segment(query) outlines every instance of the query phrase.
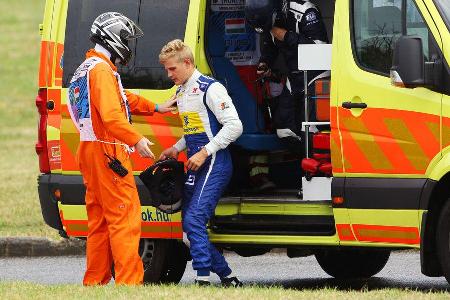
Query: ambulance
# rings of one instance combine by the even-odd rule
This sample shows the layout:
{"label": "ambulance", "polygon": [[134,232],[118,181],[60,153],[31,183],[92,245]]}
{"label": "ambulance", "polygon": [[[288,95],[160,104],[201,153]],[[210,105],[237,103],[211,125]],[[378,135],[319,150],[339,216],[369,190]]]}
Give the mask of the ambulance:
{"label": "ambulance", "polygon": [[[226,86],[243,123],[244,131],[241,137],[230,146],[234,167],[233,177],[209,224],[210,239],[218,247],[246,257],[264,254],[274,248],[284,248],[289,257],[315,256],[325,272],[336,278],[368,278],[382,270],[393,250],[420,249],[422,274],[433,277],[444,276],[450,282],[450,3],[445,0],[313,0],[324,18],[330,42],[329,55],[331,77],[315,82],[315,94],[308,99],[316,106],[316,121],[326,125],[322,131],[312,130],[314,124],[304,124],[308,134],[307,158],[291,156],[272,129],[263,85],[256,77],[256,66],[260,57],[259,36],[245,23],[244,0],[119,0],[46,0],[43,23],[38,27],[41,37],[39,79],[39,89],[36,101],[39,117],[37,152],[40,165],[38,184],[40,202],[44,221],[65,237],[86,238],[88,229],[84,198],[85,190],[75,157],[80,137],[68,113],[68,84],[75,70],[92,44],[89,40],[90,27],[95,17],[106,11],[121,12],[135,21],[144,30],[144,37],[136,41],[133,60],[127,66],[118,68],[125,87],[159,104],[174,94],[176,89],[157,59],[161,47],[172,39],[181,38],[193,49],[197,68],[203,73],[214,77]],[[142,238],[139,249],[145,268],[145,282],[178,282],[183,275],[189,256],[188,248],[182,243],[181,213],[169,215],[155,209],[149,194],[137,176],[153,161],[131,154],[142,207]],[[133,116],[133,126],[154,143],[152,150],[157,155],[175,143],[183,132],[178,115]],[[248,157],[262,153],[269,155],[269,174],[277,189],[269,193],[259,193],[250,188]],[[297,192],[303,184],[303,197]],[[179,159],[186,160],[184,153]]]}

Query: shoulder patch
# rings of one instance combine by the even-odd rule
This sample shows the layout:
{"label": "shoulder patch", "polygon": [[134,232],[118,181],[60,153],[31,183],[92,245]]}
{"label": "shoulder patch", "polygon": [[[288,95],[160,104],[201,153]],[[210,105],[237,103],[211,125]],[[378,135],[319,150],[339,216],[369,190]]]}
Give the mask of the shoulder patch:
{"label": "shoulder patch", "polygon": [[223,102],[219,104],[221,105],[218,107],[222,110],[228,109],[230,107],[228,103],[227,102]]}
{"label": "shoulder patch", "polygon": [[201,75],[197,81],[198,85],[199,85],[199,89],[203,92],[205,92],[208,86],[215,82],[216,81],[212,78],[207,76]]}
{"label": "shoulder patch", "polygon": [[312,22],[316,20],[317,20],[317,15],[315,11],[313,10],[312,10],[306,14],[305,17],[306,21],[308,22]]}

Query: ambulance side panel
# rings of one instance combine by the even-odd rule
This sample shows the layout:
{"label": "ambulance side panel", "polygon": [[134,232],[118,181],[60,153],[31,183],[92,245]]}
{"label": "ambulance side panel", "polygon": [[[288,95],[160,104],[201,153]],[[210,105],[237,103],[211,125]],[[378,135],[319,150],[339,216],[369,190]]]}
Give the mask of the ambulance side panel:
{"label": "ambulance side panel", "polygon": [[[128,9],[133,1],[123,2],[112,1],[80,2],[73,0],[47,0],[42,33],[41,54],[41,63],[39,77],[39,86],[46,89],[47,103],[51,102],[52,109],[47,109],[47,140],[49,171],[39,175],[39,191],[42,213],[47,224],[65,234],[72,236],[82,237],[87,235],[87,218],[84,201],[85,189],[75,158],[79,140],[78,132],[72,122],[67,107],[67,86],[71,76],[68,72],[68,65],[72,68],[81,63],[85,53],[92,45],[89,41],[89,31],[92,20],[85,19],[86,14],[81,14],[82,10],[93,12],[123,8]],[[201,10],[204,5],[203,0],[192,0],[181,5],[175,2],[156,4],[143,3],[136,0],[136,14],[140,13],[148,20],[159,20],[170,15],[176,16],[178,23],[172,22],[179,29],[165,28],[153,24],[143,30],[147,32],[146,40],[140,49],[140,64],[145,67],[149,65],[161,68],[157,56],[161,47],[171,39],[178,38],[185,39],[186,43],[192,47],[196,59],[204,56],[201,45],[202,41],[198,36],[200,32],[200,26],[204,14]],[[151,238],[173,238],[180,239],[182,235],[180,214],[169,215],[158,211],[150,205],[149,193],[136,176],[136,180],[142,206],[142,237]],[[156,156],[164,149],[174,144],[182,134],[181,123],[177,115],[165,114],[167,115],[156,114],[152,116],[133,116],[133,126],[156,144],[152,149]],[[141,83],[141,87],[136,87],[130,90],[156,103],[165,102],[175,91],[175,87],[159,89],[148,89]],[[152,163],[135,153],[132,156],[134,175],[138,174]],[[161,45],[152,45],[151,49],[156,53],[146,53],[145,43],[151,42],[157,31],[168,40],[160,40]],[[71,36],[67,35],[69,17],[75,18],[70,24]],[[203,71],[208,71],[207,64],[202,64],[198,67]],[[74,6],[78,11],[68,11]],[[166,77],[165,71],[161,71],[161,76]],[[187,159],[182,154],[181,159]],[[84,30],[77,30],[83,26]],[[153,15],[159,11],[158,16]],[[64,44],[69,40],[69,45]]]}
{"label": "ambulance side panel", "polygon": [[334,205],[336,225],[343,246],[379,246],[386,244],[420,248],[422,214],[428,208],[420,199],[434,188],[434,181],[429,178],[428,171],[441,161],[442,135],[444,130],[441,126],[443,93],[438,89],[421,87],[413,89],[394,87],[391,83],[389,72],[392,62],[392,52],[396,39],[402,35],[419,35],[424,41],[424,52],[429,62],[437,55],[442,55],[443,44],[437,27],[422,0],[407,1],[407,10],[401,6],[401,2],[376,4],[372,1],[365,0],[337,1],[335,23],[338,28],[333,41],[332,100],[332,115],[336,117],[334,137],[335,149],[342,149],[334,155],[333,168],[341,155],[342,169],[336,173],[333,182],[333,196],[340,196],[345,198],[343,205]]}

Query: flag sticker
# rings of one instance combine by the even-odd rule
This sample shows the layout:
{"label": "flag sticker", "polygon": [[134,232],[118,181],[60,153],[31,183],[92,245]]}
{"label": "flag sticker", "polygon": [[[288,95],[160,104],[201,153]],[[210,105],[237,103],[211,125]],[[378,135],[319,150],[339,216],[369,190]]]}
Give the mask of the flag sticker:
{"label": "flag sticker", "polygon": [[223,101],[220,105],[220,109],[223,110],[230,108],[229,107],[228,103],[224,102]]}
{"label": "flag sticker", "polygon": [[226,19],[225,22],[225,33],[228,34],[245,34],[246,32],[245,23],[245,19],[243,18],[236,18],[232,19]]}
{"label": "flag sticker", "polygon": [[78,102],[78,100],[80,92],[80,89],[77,85],[74,90],[74,93],[75,101]]}

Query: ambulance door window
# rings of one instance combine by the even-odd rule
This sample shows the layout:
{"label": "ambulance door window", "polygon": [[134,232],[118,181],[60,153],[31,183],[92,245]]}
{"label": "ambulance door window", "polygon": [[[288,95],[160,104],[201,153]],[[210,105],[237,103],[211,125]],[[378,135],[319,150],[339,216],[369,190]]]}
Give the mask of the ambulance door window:
{"label": "ambulance door window", "polygon": [[143,30],[144,36],[134,41],[130,41],[129,45],[134,54],[127,66],[118,65],[118,70],[121,75],[121,79],[125,88],[144,89],[167,89],[173,86],[173,82],[168,79],[163,66],[159,63],[158,56],[162,47],[169,41],[177,38],[184,39],[189,1],[169,0],[160,1],[154,0],[150,1],[130,0],[70,0],[68,7],[63,65],[63,87],[67,87],[74,72],[85,58],[85,54],[88,49],[93,47],[93,43],[89,39],[91,25],[95,18],[102,13],[110,11],[120,12],[136,22]]}
{"label": "ambulance door window", "polygon": [[428,61],[430,57],[430,44],[429,44],[431,36],[426,24],[420,13],[412,0],[406,0],[406,35],[417,35],[422,39],[422,43],[424,52],[425,60]]}
{"label": "ambulance door window", "polygon": [[428,27],[413,0],[406,0],[406,5],[407,9],[406,14],[406,35],[413,35],[418,36],[422,39],[422,43],[425,62],[444,61],[444,69],[442,73],[437,76],[442,76],[436,86],[429,87],[431,90],[442,93],[449,94],[450,87],[449,82],[449,71],[448,64],[445,60],[444,56],[431,32]]}
{"label": "ambulance door window", "polygon": [[86,0],[71,0],[68,5],[68,9],[66,23],[63,63],[63,87],[67,87],[76,69],[84,61],[86,51],[93,47],[93,43],[89,39],[91,32],[91,26],[96,17],[105,12],[111,11],[120,12],[133,20],[137,20],[139,9],[139,0],[98,0],[94,1]]}
{"label": "ambulance door window", "polygon": [[165,70],[159,62],[159,54],[162,47],[168,42],[174,39],[184,39],[189,5],[189,1],[169,0],[159,1],[161,0],[155,0],[151,1],[141,1],[138,24],[144,33],[144,37],[136,40],[136,52],[133,77],[129,84],[130,88],[134,86],[149,89],[167,89],[173,87],[173,82],[168,78]]}
{"label": "ambulance door window", "polygon": [[447,26],[447,27],[450,31],[450,3],[449,1],[435,0],[434,1],[434,2],[436,5]]}
{"label": "ambulance door window", "polygon": [[427,61],[431,60],[433,54],[438,52],[437,45],[432,36],[425,22],[413,0],[353,0],[353,45],[355,56],[360,67],[374,73],[386,76],[389,76],[389,72],[392,65],[392,57],[395,44],[399,37],[403,35],[417,35],[422,38],[425,60]]}

